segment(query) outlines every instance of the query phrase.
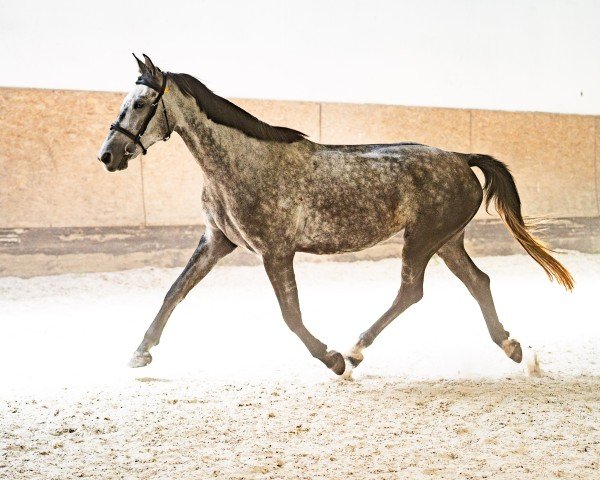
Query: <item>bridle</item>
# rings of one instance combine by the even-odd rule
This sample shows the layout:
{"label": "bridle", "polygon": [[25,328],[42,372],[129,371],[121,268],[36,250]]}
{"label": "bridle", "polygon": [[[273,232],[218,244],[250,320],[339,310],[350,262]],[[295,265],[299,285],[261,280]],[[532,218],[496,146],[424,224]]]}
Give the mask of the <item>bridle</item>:
{"label": "bridle", "polygon": [[110,125],[110,129],[121,133],[131,139],[135,144],[140,146],[144,156],[147,152],[147,150],[141,142],[141,138],[144,134],[158,107],[159,102],[162,102],[163,112],[167,127],[167,132],[162,141],[167,141],[170,137],[171,130],[164,102],[163,95],[164,95],[167,81],[167,75],[166,71],[163,75],[162,85],[160,87],[153,83],[148,82],[142,78],[139,78],[136,82],[136,84],[144,85],[158,92],[158,95],[153,104],[151,104],[151,108],[143,122],[137,134],[135,134],[119,125],[118,121]]}

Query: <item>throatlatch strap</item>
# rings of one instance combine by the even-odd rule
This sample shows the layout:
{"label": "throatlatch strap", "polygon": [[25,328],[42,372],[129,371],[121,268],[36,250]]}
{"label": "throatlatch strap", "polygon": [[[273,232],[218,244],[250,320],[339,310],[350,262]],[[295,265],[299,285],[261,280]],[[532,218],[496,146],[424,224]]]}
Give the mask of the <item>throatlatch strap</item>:
{"label": "throatlatch strap", "polygon": [[167,114],[166,109],[164,102],[164,98],[161,98],[161,102],[163,107],[163,112],[167,128],[167,134],[164,138],[163,136],[163,141],[167,141],[170,137],[170,131],[171,133],[170,125]]}

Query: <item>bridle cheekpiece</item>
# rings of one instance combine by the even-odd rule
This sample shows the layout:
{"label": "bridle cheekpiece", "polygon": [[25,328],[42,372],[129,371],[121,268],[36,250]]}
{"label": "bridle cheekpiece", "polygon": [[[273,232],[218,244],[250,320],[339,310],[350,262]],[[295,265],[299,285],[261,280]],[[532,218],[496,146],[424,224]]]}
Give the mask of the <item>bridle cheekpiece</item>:
{"label": "bridle cheekpiece", "polygon": [[167,141],[170,137],[171,130],[164,102],[163,96],[165,92],[167,80],[167,72],[163,72],[163,76],[162,85],[158,86],[157,84],[149,82],[142,77],[137,80],[136,84],[144,85],[158,92],[158,95],[154,102],[151,104],[151,108],[143,122],[137,134],[135,134],[119,125],[118,120],[110,126],[110,131],[114,130],[123,134],[132,140],[135,144],[140,146],[144,156],[147,152],[147,150],[141,142],[141,138],[144,134],[150,122],[154,116],[158,107],[159,102],[162,103],[164,117],[167,127],[167,132],[162,141]]}

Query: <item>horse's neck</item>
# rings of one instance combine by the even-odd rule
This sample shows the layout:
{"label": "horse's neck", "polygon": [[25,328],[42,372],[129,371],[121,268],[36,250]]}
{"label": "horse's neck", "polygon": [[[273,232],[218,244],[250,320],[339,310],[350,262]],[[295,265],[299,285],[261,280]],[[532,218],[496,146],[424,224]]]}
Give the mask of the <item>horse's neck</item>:
{"label": "horse's neck", "polygon": [[218,124],[209,120],[199,111],[194,115],[186,115],[183,124],[176,129],[199,164],[207,177],[226,177],[230,179],[243,174],[245,170],[250,170],[254,168],[254,162],[260,159],[267,161],[268,152],[263,142],[249,137],[236,129]]}

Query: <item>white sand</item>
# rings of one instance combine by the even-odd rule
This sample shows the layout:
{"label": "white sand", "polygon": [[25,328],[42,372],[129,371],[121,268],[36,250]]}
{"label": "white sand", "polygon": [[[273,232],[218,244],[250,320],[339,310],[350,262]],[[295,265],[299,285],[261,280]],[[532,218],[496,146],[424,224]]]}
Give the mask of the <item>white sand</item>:
{"label": "white sand", "polygon": [[[153,350],[154,363],[145,369],[131,370],[124,367],[179,271],[175,269],[144,269],[125,272],[0,280],[0,361],[3,377],[0,393],[0,478],[15,479],[126,478],[163,479],[245,478],[362,478],[600,478],[600,313],[600,256],[572,254],[560,256],[578,281],[573,295],[548,282],[539,267],[526,256],[479,258],[476,262],[490,275],[500,318],[514,337],[538,350],[544,377],[528,378],[489,338],[477,305],[462,286],[436,258],[428,268],[424,299],[399,318],[367,350],[353,382],[339,381],[306,351],[300,341],[287,330],[263,270],[258,267],[219,267],[179,305],[166,329],[162,344]],[[379,262],[300,264],[296,268],[306,326],[331,347],[343,351],[391,304],[399,285],[400,261],[388,260]]]}

